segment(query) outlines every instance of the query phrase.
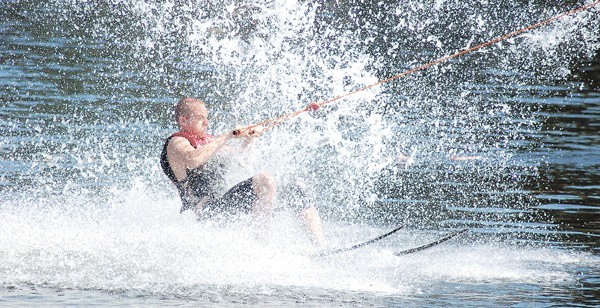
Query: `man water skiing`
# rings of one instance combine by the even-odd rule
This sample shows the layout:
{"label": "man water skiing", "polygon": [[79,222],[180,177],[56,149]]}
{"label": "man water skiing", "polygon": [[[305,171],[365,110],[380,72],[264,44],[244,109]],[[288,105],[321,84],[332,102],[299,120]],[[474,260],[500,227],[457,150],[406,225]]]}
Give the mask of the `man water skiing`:
{"label": "man water skiing", "polygon": [[[178,102],[175,109],[175,118],[180,130],[166,139],[161,156],[161,168],[178,189],[182,202],[181,212],[192,209],[200,218],[208,218],[218,214],[234,217],[236,214],[251,213],[263,227],[270,222],[276,195],[276,182],[270,174],[262,173],[253,176],[225,190],[224,172],[232,156],[236,154],[236,149],[226,144],[233,139],[242,139],[244,148],[255,138],[262,134],[262,129],[243,130],[236,133],[232,130],[217,137],[207,134],[208,122],[208,109],[200,99],[185,97]],[[313,241],[319,245],[324,245],[325,241],[322,229],[321,220],[316,208],[307,202],[300,187],[294,186],[292,190],[296,213],[303,222]]]}

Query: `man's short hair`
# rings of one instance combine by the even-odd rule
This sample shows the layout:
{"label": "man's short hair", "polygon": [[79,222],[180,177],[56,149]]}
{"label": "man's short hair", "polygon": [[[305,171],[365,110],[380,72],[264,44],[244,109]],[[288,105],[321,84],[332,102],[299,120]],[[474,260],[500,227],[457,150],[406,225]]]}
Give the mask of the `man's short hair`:
{"label": "man's short hair", "polygon": [[187,114],[189,110],[189,106],[195,104],[200,104],[205,105],[203,104],[205,103],[198,99],[190,97],[184,97],[179,100],[175,108],[175,120],[178,124],[179,122],[180,115]]}

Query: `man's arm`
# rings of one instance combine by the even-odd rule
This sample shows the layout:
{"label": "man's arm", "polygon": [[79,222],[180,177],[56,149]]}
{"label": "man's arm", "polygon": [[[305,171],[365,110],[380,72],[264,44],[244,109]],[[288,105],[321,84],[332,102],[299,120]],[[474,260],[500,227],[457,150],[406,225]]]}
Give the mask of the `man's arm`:
{"label": "man's arm", "polygon": [[231,131],[215,138],[208,144],[194,148],[185,137],[173,137],[167,147],[167,155],[169,163],[176,177],[180,180],[186,178],[186,170],[200,167],[210,160],[214,154],[224,147],[229,140],[236,137]]}

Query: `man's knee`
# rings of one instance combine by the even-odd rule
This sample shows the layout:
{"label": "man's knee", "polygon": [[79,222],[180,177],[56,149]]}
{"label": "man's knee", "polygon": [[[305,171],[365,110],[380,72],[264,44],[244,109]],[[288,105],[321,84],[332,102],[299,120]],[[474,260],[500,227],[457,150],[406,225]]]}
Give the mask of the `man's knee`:
{"label": "man's knee", "polygon": [[270,174],[264,173],[263,173],[255,175],[252,179],[252,182],[253,186],[257,193],[262,194],[274,194],[276,189],[276,183],[274,178]]}

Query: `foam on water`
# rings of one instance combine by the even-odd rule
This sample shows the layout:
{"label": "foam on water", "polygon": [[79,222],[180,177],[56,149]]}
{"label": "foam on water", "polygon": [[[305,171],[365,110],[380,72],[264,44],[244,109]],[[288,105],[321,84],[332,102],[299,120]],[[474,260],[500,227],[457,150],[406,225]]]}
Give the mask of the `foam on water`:
{"label": "foam on water", "polygon": [[[260,288],[293,287],[403,294],[418,291],[428,293],[433,285],[444,283],[524,283],[536,285],[571,285],[576,279],[575,268],[600,266],[600,259],[595,255],[541,247],[522,247],[499,243],[493,244],[479,243],[477,234],[470,234],[421,253],[397,257],[392,252],[421,244],[440,235],[414,230],[404,230],[396,237],[357,251],[318,259],[308,258],[304,254],[314,251],[311,244],[291,218],[282,213],[278,214],[270,236],[266,238],[259,236],[254,228],[246,221],[222,225],[210,222],[198,223],[192,215],[177,213],[178,204],[171,199],[158,199],[141,184],[130,190],[115,193],[119,197],[108,207],[43,207],[31,204],[26,207],[9,205],[16,200],[0,203],[0,217],[3,223],[3,231],[0,235],[0,269],[3,285],[29,284],[64,289],[89,289],[136,292],[174,296],[178,294],[194,297],[207,290],[218,293],[221,287]],[[385,228],[326,223],[327,233],[337,235],[330,240],[340,243],[352,243],[382,232]],[[73,205],[83,200],[71,199]]]}

